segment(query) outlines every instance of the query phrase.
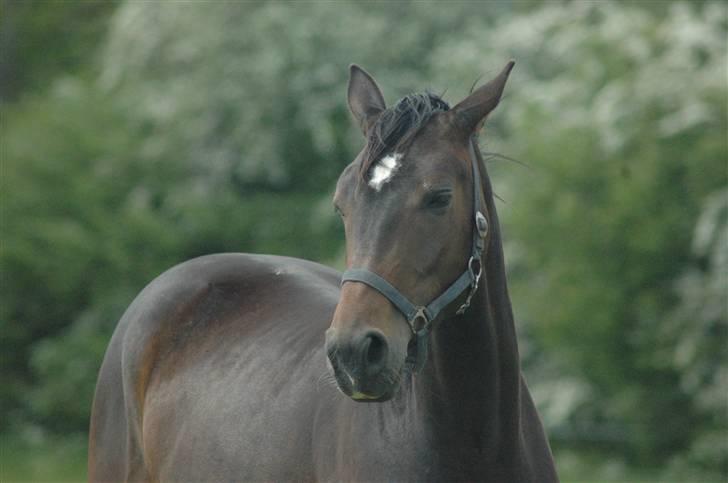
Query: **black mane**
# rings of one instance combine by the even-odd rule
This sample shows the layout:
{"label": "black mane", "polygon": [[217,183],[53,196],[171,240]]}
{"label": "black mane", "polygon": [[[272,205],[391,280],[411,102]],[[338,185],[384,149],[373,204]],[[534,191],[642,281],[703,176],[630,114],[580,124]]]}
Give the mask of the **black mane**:
{"label": "black mane", "polygon": [[404,148],[427,122],[433,114],[449,110],[451,106],[438,96],[428,92],[423,93],[416,93],[405,96],[392,106],[383,111],[367,133],[367,144],[361,166],[361,176],[365,178],[371,166],[381,157],[389,153],[399,151]]}

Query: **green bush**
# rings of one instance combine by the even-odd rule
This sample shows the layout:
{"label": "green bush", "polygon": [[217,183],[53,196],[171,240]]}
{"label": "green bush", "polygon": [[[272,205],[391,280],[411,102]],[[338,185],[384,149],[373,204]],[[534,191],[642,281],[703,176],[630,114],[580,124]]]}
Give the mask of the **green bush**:
{"label": "green bush", "polygon": [[[120,4],[96,49],[81,50],[72,38],[66,48],[98,60],[66,73],[67,62],[49,73],[28,55],[28,72],[46,73],[47,80],[31,85],[17,103],[3,105],[0,273],[0,366],[4,379],[0,390],[1,430],[41,427],[58,434],[85,430],[95,378],[106,343],[120,314],[142,287],[167,267],[201,254],[226,251],[279,253],[341,265],[342,234],[329,203],[335,179],[361,146],[361,134],[351,126],[344,98],[348,62],[360,63],[377,77],[388,99],[430,86],[453,101],[463,97],[474,80],[494,73],[511,57],[518,61],[501,107],[490,119],[484,137],[485,151],[501,151],[530,165],[526,170],[493,154],[487,163],[498,194],[506,201],[500,208],[525,369],[559,459],[579,472],[576,453],[615,459],[600,466],[599,475],[626,479],[631,466],[658,467],[664,478],[719,478],[726,475],[726,340],[726,118],[726,5],[718,2],[582,2],[562,3],[449,2],[447,8],[431,2],[363,3],[291,3],[243,2],[178,4],[128,1]],[[67,15],[58,4],[37,3],[51,19]],[[37,24],[22,16],[29,32]]]}

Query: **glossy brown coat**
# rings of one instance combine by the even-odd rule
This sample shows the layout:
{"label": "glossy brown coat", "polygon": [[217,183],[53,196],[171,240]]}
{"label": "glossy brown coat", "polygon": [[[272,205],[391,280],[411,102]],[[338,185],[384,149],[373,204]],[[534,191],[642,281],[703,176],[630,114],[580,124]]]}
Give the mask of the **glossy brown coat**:
{"label": "glossy brown coat", "polygon": [[[312,262],[282,257],[242,254],[210,255],[186,262],[161,275],[140,293],[119,322],[101,368],[92,413],[89,447],[89,481],[414,481],[557,482],[549,446],[520,369],[515,330],[507,289],[499,227],[490,181],[478,153],[483,182],[483,197],[491,228],[486,247],[483,279],[469,310],[461,317],[448,310],[436,321],[426,365],[420,373],[410,374],[402,369],[410,333],[401,315],[377,292],[356,282],[339,289],[340,273]],[[435,114],[409,146],[400,178],[392,181],[389,194],[373,193],[359,175],[363,152],[340,179],[336,202],[346,204],[347,261],[380,271],[416,302],[425,303],[465,267],[470,232],[468,150],[472,133],[498,102],[479,90],[452,110]],[[334,384],[324,345],[326,329],[334,355],[363,330],[378,331],[387,350],[383,360],[388,370],[379,402],[362,403],[342,394]],[[350,105],[365,134],[385,105],[374,80],[354,66],[349,91]],[[450,185],[454,195],[445,215],[416,211],[422,175]],[[397,227],[404,225],[414,234],[428,220],[448,220],[420,248]],[[436,252],[438,261],[407,257],[428,250]],[[357,380],[364,369],[348,362],[347,376]],[[497,85],[499,98],[508,72]]]}

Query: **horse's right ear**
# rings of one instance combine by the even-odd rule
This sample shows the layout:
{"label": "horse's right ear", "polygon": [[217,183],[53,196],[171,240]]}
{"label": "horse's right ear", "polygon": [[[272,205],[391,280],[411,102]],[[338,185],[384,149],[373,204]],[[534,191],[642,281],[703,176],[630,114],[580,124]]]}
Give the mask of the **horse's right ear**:
{"label": "horse's right ear", "polygon": [[380,113],[386,109],[385,102],[381,91],[373,78],[365,71],[353,63],[350,67],[350,77],[348,87],[348,104],[351,112],[357,121],[365,137],[369,128]]}

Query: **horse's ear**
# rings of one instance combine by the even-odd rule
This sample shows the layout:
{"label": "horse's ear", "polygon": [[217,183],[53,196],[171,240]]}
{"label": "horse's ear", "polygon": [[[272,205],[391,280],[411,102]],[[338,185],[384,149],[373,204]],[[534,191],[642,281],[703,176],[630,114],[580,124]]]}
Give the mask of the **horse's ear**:
{"label": "horse's ear", "polygon": [[348,87],[348,104],[351,112],[357,121],[363,133],[366,135],[369,127],[380,113],[386,109],[385,102],[381,91],[373,78],[365,71],[353,63],[350,67],[350,77]]}
{"label": "horse's ear", "polygon": [[508,77],[514,65],[515,61],[509,61],[502,71],[496,77],[486,84],[478,88],[462,101],[456,105],[453,109],[457,125],[462,129],[466,130],[468,136],[479,130],[488,114],[498,105]]}

